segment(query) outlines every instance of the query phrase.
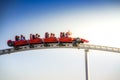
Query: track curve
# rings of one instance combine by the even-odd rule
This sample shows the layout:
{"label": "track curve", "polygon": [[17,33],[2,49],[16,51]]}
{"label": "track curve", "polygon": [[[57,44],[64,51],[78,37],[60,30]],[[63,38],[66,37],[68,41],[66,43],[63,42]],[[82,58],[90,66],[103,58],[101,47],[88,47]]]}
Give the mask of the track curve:
{"label": "track curve", "polygon": [[64,46],[60,46],[56,43],[52,43],[54,44],[49,44],[51,45],[46,47],[42,44],[38,44],[33,46],[35,47],[31,48],[28,46],[22,46],[18,48],[20,49],[16,50],[15,48],[10,48],[2,50],[0,50],[0,55],[8,54],[18,52],[31,50],[44,49],[58,48],[69,48],[82,49],[86,49],[84,50],[88,49],[89,51],[89,49],[94,50],[106,51],[111,52],[120,53],[120,48],[105,46],[98,45],[86,44],[79,44],[75,47],[72,46],[72,43],[65,44]]}

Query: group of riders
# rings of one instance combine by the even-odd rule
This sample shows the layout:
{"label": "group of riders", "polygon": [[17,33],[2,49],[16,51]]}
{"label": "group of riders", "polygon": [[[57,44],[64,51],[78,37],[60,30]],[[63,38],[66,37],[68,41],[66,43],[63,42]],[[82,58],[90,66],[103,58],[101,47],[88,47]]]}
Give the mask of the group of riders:
{"label": "group of riders", "polygon": [[[69,37],[70,37],[71,33],[69,30],[68,32],[64,33],[66,32],[60,32],[60,38]],[[20,35],[21,36],[16,35],[15,37],[15,41],[26,40],[25,37],[26,36]],[[53,37],[54,39],[55,35],[54,33],[50,33],[50,35],[47,31],[45,34],[45,38],[52,38]],[[30,40],[38,38],[40,38],[40,35],[38,34],[30,34]]]}
{"label": "group of riders", "polygon": [[[25,36],[21,35],[20,36],[16,35],[15,37],[15,41],[26,40]],[[35,34],[34,36],[34,34],[30,34],[30,40],[33,39],[39,38],[41,36],[39,34]]]}

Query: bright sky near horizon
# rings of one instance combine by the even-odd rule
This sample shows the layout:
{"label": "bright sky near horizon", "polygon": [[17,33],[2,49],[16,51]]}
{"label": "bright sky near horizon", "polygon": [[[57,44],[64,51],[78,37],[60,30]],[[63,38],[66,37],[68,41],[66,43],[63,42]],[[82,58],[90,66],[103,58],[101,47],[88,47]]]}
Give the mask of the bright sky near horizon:
{"label": "bright sky near horizon", "polygon": [[[1,37],[0,44],[0,49],[4,49],[9,48],[6,43],[7,40],[11,39],[13,40],[15,35],[19,35],[21,34],[25,35],[28,40],[29,38],[29,34],[32,33],[39,33],[43,38],[45,32],[51,32],[55,33],[58,38],[59,36],[59,32],[64,31],[68,31],[69,29],[72,33],[72,37],[81,37],[86,39],[90,41],[89,45],[90,44],[103,45],[107,46],[120,47],[120,42],[119,44],[120,38],[119,39],[120,30],[119,32],[120,22],[120,7],[119,3],[112,3],[99,1],[101,2],[77,1],[51,1],[47,0],[45,1],[36,1],[38,2],[30,1],[24,1],[4,2],[3,6],[2,14],[2,18],[0,30],[0,39]],[[0,56],[0,80],[85,80],[84,54],[84,50],[70,49],[49,49],[45,50],[39,50],[20,52],[17,53]],[[120,54],[114,54],[110,52],[96,51],[90,50],[89,55],[89,79],[92,80],[120,80]]]}

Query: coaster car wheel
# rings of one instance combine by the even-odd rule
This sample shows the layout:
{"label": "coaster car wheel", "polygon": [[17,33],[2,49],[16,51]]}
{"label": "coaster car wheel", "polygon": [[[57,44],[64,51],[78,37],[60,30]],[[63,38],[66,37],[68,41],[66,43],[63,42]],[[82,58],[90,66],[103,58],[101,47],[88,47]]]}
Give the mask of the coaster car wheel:
{"label": "coaster car wheel", "polygon": [[72,43],[72,44],[75,48],[77,46],[77,42],[74,40]]}
{"label": "coaster car wheel", "polygon": [[34,48],[34,45],[32,44],[29,45],[30,48]]}
{"label": "coaster car wheel", "polygon": [[15,50],[19,50],[19,46],[15,46],[14,48]]}

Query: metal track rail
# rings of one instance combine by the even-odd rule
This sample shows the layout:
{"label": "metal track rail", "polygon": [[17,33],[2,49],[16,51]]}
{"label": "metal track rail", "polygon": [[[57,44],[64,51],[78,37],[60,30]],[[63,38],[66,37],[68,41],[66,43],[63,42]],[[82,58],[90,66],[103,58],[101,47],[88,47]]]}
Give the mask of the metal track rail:
{"label": "metal track rail", "polygon": [[8,54],[16,52],[26,51],[30,50],[43,49],[57,48],[71,48],[82,49],[86,49],[84,50],[88,49],[89,51],[89,49],[94,50],[106,51],[120,53],[120,48],[111,47],[98,45],[86,44],[79,44],[75,47],[72,46],[72,43],[67,43],[63,46],[60,46],[56,43],[52,43],[54,44],[49,44],[49,46],[45,47],[44,44],[38,44],[33,46],[33,48],[31,48],[28,46],[22,46],[18,48],[20,49],[16,50],[15,48],[10,48],[2,50],[0,50],[0,55]]}

